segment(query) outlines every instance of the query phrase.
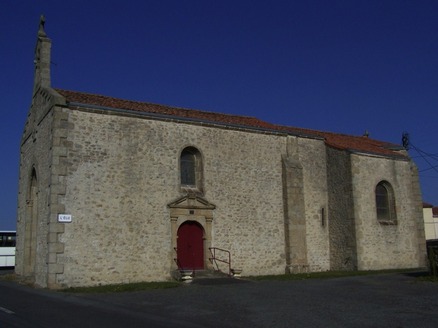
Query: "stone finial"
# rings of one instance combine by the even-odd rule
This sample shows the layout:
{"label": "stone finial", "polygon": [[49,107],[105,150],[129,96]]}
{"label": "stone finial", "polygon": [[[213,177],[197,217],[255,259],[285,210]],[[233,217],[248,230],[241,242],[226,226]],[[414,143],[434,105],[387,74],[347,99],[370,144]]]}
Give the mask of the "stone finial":
{"label": "stone finial", "polygon": [[43,15],[41,15],[40,18],[38,34],[38,36],[46,36],[45,29],[44,30],[45,20],[45,16]]}
{"label": "stone finial", "polygon": [[41,15],[40,18],[39,27],[37,37],[37,43],[35,49],[35,54],[34,61],[35,65],[34,88],[34,92],[40,87],[50,87],[50,67],[51,45],[51,40],[48,38],[44,29],[45,21],[44,15]]}

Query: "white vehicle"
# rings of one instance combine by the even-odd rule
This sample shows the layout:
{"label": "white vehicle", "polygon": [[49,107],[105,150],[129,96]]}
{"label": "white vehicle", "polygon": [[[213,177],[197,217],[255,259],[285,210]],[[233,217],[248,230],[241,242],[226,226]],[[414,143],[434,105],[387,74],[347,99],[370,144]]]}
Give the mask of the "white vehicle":
{"label": "white vehicle", "polygon": [[0,231],[0,267],[15,267],[15,256],[16,236],[16,231]]}

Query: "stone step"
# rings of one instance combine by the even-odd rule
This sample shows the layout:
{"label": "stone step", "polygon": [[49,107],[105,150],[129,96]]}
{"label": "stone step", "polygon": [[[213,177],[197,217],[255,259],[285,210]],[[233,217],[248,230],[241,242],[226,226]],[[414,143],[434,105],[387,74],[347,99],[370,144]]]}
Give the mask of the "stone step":
{"label": "stone step", "polygon": [[209,279],[222,278],[226,278],[230,276],[221,271],[211,270],[195,270],[193,275],[193,279]]}

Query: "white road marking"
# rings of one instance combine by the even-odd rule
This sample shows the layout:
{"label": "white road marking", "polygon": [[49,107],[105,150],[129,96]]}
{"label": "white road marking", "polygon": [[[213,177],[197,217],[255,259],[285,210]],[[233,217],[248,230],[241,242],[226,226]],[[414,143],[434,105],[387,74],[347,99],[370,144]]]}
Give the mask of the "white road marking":
{"label": "white road marking", "polygon": [[14,314],[14,312],[6,308],[0,306],[0,311],[10,314]]}

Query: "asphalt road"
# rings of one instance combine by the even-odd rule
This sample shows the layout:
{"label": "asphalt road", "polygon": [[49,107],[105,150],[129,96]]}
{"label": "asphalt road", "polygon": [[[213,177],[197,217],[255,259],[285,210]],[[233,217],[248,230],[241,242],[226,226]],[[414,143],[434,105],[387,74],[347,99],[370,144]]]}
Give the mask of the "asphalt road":
{"label": "asphalt road", "polygon": [[239,281],[226,279],[204,280],[177,288],[126,293],[108,294],[72,294],[36,289],[6,281],[0,281],[0,327],[110,327],[324,327],[438,327],[438,283],[420,281],[412,275],[402,274],[385,274],[369,276],[341,278],[322,280],[317,279],[284,282],[276,281],[259,282]]}

